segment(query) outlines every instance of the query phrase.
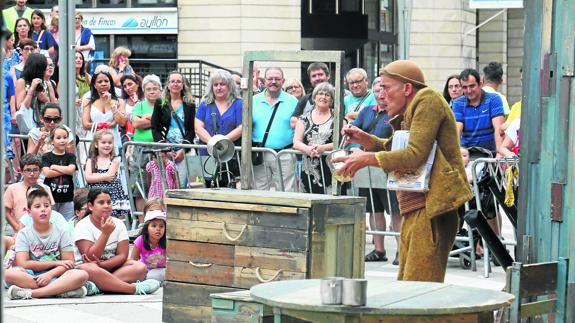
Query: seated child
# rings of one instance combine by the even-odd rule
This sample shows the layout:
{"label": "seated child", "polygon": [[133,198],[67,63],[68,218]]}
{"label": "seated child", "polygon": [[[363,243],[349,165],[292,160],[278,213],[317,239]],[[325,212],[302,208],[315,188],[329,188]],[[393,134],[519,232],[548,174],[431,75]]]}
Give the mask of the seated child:
{"label": "seated child", "polygon": [[165,278],[166,256],[166,238],[165,234],[166,216],[165,212],[160,210],[154,210],[145,213],[144,225],[141,230],[141,232],[134,242],[134,246],[132,250],[131,259],[138,260],[146,265],[148,269],[146,279],[154,279],[163,282]]}
{"label": "seated child", "polygon": [[69,221],[74,228],[77,223],[85,217],[87,209],[88,198],[89,188],[80,188],[75,190],[73,198],[74,212],[74,217]]}
{"label": "seated child", "polygon": [[129,294],[150,294],[155,292],[161,284],[157,281],[152,279],[138,282],[146,277],[147,269],[143,263],[128,259],[129,247],[128,232],[122,220],[112,217],[112,201],[110,192],[102,188],[92,188],[88,194],[88,210],[86,215],[76,226],[74,230],[74,240],[84,262],[78,267],[88,272],[90,281],[94,282],[98,290],[110,292]]}
{"label": "seated child", "polygon": [[[41,174],[41,160],[39,156],[35,154],[25,154],[20,161],[20,166],[24,177],[23,181],[9,185],[4,194],[4,203],[6,211],[6,220],[13,232],[15,233],[22,229],[24,225],[20,223],[20,219],[27,210],[27,203],[26,194],[27,190],[31,185],[38,184],[38,180]],[[50,190],[42,184],[48,192],[52,206],[54,203]]]}
{"label": "seated child", "polygon": [[8,269],[5,273],[5,282],[10,286],[7,293],[10,299],[26,299],[53,296],[66,297],[84,297],[87,293],[85,285],[88,279],[88,274],[84,271],[75,269],[72,241],[68,233],[63,229],[50,223],[51,209],[51,203],[48,193],[42,188],[30,190],[27,199],[27,205],[31,216],[33,220],[33,224],[22,229],[17,236],[15,250],[16,256],[13,268]]}

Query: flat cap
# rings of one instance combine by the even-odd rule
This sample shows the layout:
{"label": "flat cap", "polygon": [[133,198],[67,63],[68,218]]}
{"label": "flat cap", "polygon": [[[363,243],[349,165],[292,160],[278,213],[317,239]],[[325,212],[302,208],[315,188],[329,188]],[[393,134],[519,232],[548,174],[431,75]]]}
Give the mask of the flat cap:
{"label": "flat cap", "polygon": [[413,84],[416,88],[422,88],[426,87],[424,76],[422,71],[418,65],[414,62],[409,60],[397,60],[388,64],[384,67],[380,69],[380,76],[386,76],[397,80],[405,83],[409,83]]}

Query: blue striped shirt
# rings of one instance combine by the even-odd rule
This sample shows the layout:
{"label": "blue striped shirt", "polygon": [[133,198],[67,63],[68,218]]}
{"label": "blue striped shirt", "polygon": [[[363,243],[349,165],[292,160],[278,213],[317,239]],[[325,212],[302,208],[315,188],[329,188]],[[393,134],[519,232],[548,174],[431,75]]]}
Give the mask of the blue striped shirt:
{"label": "blue striped shirt", "polygon": [[477,107],[471,106],[465,95],[454,100],[452,106],[456,121],[463,123],[463,130],[461,138],[461,146],[466,147],[480,147],[495,151],[496,147],[494,137],[494,129],[492,123],[492,119],[499,116],[504,116],[503,104],[499,95],[492,93],[488,93],[482,90],[481,93],[481,102]]}

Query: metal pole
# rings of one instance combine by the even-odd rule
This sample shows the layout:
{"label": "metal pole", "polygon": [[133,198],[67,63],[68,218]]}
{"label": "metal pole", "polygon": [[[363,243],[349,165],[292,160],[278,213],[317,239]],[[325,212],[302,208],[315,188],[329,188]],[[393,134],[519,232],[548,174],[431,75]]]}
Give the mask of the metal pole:
{"label": "metal pole", "polygon": [[58,0],[58,4],[60,11],[59,15],[60,45],[59,57],[60,77],[60,98],[59,102],[62,110],[63,119],[69,128],[75,133],[76,114],[75,99],[75,19],[75,1]]}
{"label": "metal pole", "polygon": [[[5,186],[5,176],[6,162],[4,156],[6,156],[5,143],[3,139],[4,135],[8,136],[8,134],[4,134],[4,127],[0,126],[0,153],[2,157],[0,160],[0,183],[3,193]],[[0,62],[4,63],[4,39],[6,28],[5,29],[2,15],[0,14]],[[0,226],[3,235],[5,226],[5,213],[4,200],[0,198]],[[4,79],[3,74],[0,80],[0,108],[3,114],[4,110],[4,100],[5,96]],[[0,322],[4,322],[3,300],[4,298],[5,290],[3,287],[0,293]],[[4,267],[3,264],[0,273],[0,281],[4,281]],[[0,239],[0,246],[1,250],[4,250],[4,244],[3,239]],[[0,2],[0,13],[4,9],[4,2]]]}

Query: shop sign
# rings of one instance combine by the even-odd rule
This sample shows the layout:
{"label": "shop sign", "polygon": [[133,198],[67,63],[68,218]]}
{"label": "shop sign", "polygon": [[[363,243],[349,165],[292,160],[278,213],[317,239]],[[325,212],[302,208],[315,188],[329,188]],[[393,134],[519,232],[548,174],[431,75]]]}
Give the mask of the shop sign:
{"label": "shop sign", "polygon": [[84,18],[82,23],[84,27],[90,28],[95,35],[120,34],[178,34],[178,21],[177,8],[130,8],[128,9],[82,9],[81,12]]}
{"label": "shop sign", "polygon": [[495,9],[516,8],[523,8],[523,0],[469,0],[469,7],[473,9]]}

